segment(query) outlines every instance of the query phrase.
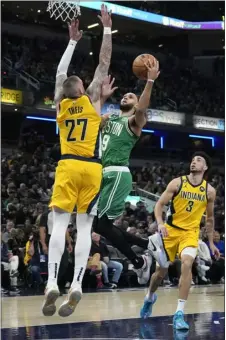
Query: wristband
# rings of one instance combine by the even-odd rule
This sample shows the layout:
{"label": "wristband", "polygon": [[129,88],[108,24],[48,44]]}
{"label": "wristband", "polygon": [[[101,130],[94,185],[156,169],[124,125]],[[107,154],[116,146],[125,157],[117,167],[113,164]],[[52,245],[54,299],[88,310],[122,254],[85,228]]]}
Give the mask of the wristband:
{"label": "wristband", "polygon": [[71,44],[74,48],[76,46],[77,42],[76,40],[70,39],[69,44],[70,46]]}
{"label": "wristband", "polygon": [[146,81],[154,83],[154,80],[150,79],[149,79]]}
{"label": "wristband", "polygon": [[111,34],[111,27],[104,27],[104,34]]}

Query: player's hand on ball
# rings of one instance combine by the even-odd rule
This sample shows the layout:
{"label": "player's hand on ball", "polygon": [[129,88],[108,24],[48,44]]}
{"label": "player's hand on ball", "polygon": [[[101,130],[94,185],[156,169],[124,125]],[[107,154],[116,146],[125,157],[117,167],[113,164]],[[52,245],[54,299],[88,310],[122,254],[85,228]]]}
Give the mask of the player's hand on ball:
{"label": "player's hand on ball", "polygon": [[102,4],[101,9],[101,17],[99,14],[98,17],[101,21],[104,27],[110,27],[110,28],[112,27],[111,12],[110,10],[108,13],[108,9],[106,5]]}
{"label": "player's hand on ball", "polygon": [[147,69],[147,79],[156,80],[158,77],[160,73],[159,68],[159,64],[158,60],[154,58],[152,62],[150,59],[146,62],[145,61],[145,65]]}
{"label": "player's hand on ball", "polygon": [[158,224],[158,231],[163,237],[167,237],[168,235],[168,231],[166,227],[162,224]]}
{"label": "player's hand on ball", "polygon": [[68,23],[69,35],[71,40],[77,41],[77,42],[82,38],[83,32],[82,30],[79,30],[79,21],[78,19],[74,19],[70,22],[72,23]]}
{"label": "player's hand on ball", "polygon": [[116,78],[112,78],[112,81],[111,79],[111,75],[110,75],[106,77],[105,78],[102,85],[102,89],[101,96],[105,98],[107,98],[111,96],[118,87],[112,87],[114,83],[115,79]]}
{"label": "player's hand on ball", "polygon": [[220,253],[219,249],[213,244],[211,244],[210,247],[211,252],[214,257],[218,260],[220,257],[221,256]]}

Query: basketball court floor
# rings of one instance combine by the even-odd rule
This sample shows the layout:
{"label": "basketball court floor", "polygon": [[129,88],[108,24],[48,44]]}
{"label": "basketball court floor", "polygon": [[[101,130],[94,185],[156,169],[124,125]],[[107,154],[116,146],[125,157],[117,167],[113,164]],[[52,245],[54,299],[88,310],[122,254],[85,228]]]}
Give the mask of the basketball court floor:
{"label": "basketball court floor", "polygon": [[[192,287],[190,296],[186,306],[186,318],[190,325],[190,329],[188,333],[180,332],[174,332],[172,325],[172,315],[174,314],[177,302],[177,289],[173,288],[167,289],[162,287],[158,293],[158,299],[153,311],[153,317],[144,321],[139,318],[139,312],[144,298],[145,290],[141,289],[137,290],[133,289],[93,293],[85,293],[74,314],[68,318],[60,318],[57,313],[52,317],[44,317],[41,312],[43,296],[2,297],[2,302],[1,319],[2,323],[1,336],[2,340],[64,339],[145,339],[180,340],[190,339],[192,340],[225,339],[224,289],[224,285],[213,285],[215,286]],[[60,297],[57,303],[58,307],[63,300],[64,297]]]}

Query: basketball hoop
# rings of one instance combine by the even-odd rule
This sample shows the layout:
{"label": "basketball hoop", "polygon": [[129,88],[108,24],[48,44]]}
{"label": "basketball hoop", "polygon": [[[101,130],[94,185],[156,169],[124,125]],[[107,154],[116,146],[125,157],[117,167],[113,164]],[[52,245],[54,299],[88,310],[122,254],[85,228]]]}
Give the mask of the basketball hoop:
{"label": "basketball hoop", "polygon": [[68,1],[52,1],[54,0],[50,1],[49,0],[47,10],[50,14],[50,17],[55,19],[56,20],[60,18],[63,21],[70,21],[75,18],[76,18],[81,15],[79,3],[81,1],[66,2]]}

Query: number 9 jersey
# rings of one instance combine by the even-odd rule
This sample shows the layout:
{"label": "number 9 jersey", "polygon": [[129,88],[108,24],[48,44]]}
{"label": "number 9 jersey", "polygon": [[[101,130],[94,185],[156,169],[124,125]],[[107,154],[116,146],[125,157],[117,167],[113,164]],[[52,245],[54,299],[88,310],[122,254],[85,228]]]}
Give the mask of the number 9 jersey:
{"label": "number 9 jersey", "polygon": [[94,158],[101,159],[101,139],[100,128],[101,118],[94,108],[87,95],[84,95],[77,99],[73,99],[67,98],[61,101],[57,118],[57,121],[60,133],[61,155],[70,154],[88,158]]}
{"label": "number 9 jersey", "polygon": [[97,205],[102,177],[101,152],[101,141],[100,128],[101,118],[90,101],[88,96],[84,95],[77,99],[73,99],[67,98],[62,100],[59,106],[57,121],[60,133],[61,154],[61,158],[56,169],[55,180],[50,206],[59,208],[67,212],[72,213],[76,205],[78,213],[96,215],[97,209]]}

